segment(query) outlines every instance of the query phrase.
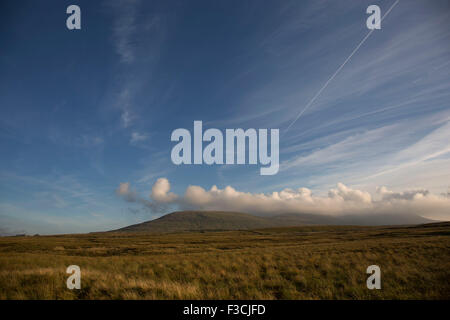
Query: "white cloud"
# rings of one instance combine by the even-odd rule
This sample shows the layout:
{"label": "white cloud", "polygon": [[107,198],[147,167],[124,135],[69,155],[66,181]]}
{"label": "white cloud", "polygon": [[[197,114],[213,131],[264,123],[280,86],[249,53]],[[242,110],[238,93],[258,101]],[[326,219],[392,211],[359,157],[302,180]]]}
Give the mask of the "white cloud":
{"label": "white cloud", "polygon": [[130,196],[134,193],[130,190],[130,183],[128,182],[123,182],[125,183],[120,183],[118,188],[116,189],[116,193],[121,196]]}
{"label": "white cloud", "polygon": [[169,192],[170,190],[170,185],[169,181],[165,178],[159,178],[155,183],[152,188],[151,194],[151,198],[157,202],[167,203],[176,200],[177,196],[173,193]]}
{"label": "white cloud", "polygon": [[377,188],[377,192],[381,195],[383,200],[389,200],[387,201],[399,199],[402,200],[409,200],[420,199],[428,195],[430,191],[426,190],[412,190],[401,192],[395,192],[388,190],[385,186]]}
{"label": "white cloud", "polygon": [[372,201],[371,195],[367,192],[352,189],[348,187],[341,183],[337,183],[337,189],[331,189],[327,195],[331,198],[339,198],[345,201],[354,201],[364,203],[371,203]]}
{"label": "white cloud", "polygon": [[[170,182],[165,178],[160,178],[153,186],[151,196],[153,205],[164,204],[173,204],[182,209],[236,211],[265,215],[292,213],[302,213],[339,216],[344,215],[409,214],[440,220],[450,220],[450,198],[445,195],[434,195],[425,190],[412,190],[400,192],[389,191],[386,187],[378,187],[378,192],[373,196],[368,192],[351,188],[341,183],[337,183],[337,188],[329,191],[327,196],[315,195],[309,188],[285,189],[268,194],[244,192],[239,191],[230,186],[220,190],[216,185],[207,190],[199,186],[189,185],[182,198],[170,192]],[[119,189],[129,193],[129,185],[120,184]]]}
{"label": "white cloud", "polygon": [[147,199],[138,194],[134,189],[132,189],[129,182],[124,182],[119,184],[119,186],[116,190],[116,194],[121,197],[127,202],[140,204],[151,212],[161,212],[167,209],[166,204],[170,203],[176,199],[176,195],[169,193],[170,185],[167,179],[161,178],[153,185],[151,196],[154,201],[150,201],[150,199]]}

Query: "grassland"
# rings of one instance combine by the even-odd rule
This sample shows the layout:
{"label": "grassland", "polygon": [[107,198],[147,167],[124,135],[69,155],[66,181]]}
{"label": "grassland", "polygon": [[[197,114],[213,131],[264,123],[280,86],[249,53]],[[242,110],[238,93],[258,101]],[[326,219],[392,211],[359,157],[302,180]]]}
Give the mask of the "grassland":
{"label": "grassland", "polygon": [[[76,235],[26,237],[0,237],[0,299],[450,299],[450,224],[441,224],[432,226],[410,227],[297,227],[243,231],[165,234],[107,233]],[[373,264],[381,267],[382,290],[368,290],[366,286],[366,267]],[[66,288],[66,267],[73,264],[79,265],[81,269],[81,290],[70,290]]]}

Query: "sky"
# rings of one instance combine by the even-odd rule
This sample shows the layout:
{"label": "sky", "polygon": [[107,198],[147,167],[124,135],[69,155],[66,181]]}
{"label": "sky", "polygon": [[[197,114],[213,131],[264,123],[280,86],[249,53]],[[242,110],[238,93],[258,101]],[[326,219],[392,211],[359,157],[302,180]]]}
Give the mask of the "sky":
{"label": "sky", "polygon": [[[177,209],[233,210],[262,214],[310,212],[320,214],[412,212],[434,219],[450,221],[450,5],[448,1],[318,1],[149,1],[129,0],[65,1],[40,1],[2,1],[0,6],[0,234],[49,234],[108,230],[155,218]],[[276,175],[259,175],[260,165],[174,165],[171,160],[171,133],[179,127],[192,131],[194,120],[202,120],[204,129],[255,128],[280,129],[280,169]],[[368,34],[366,8],[373,4],[379,5],[382,15],[392,8],[381,23],[381,29]],[[81,8],[81,30],[68,30],[66,8],[74,3]]]}

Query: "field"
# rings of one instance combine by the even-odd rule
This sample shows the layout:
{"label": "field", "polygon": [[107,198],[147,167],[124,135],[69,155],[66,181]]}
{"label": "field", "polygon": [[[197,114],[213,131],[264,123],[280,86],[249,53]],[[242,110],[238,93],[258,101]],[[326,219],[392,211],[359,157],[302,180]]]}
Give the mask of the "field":
{"label": "field", "polygon": [[[164,234],[120,233],[104,233],[77,235],[10,237],[0,238],[0,299],[450,299],[450,223],[412,227],[295,227],[242,231]],[[381,268],[382,290],[369,290],[366,286],[366,267],[374,264]],[[66,267],[74,264],[81,267],[81,290],[69,290],[66,286]]]}

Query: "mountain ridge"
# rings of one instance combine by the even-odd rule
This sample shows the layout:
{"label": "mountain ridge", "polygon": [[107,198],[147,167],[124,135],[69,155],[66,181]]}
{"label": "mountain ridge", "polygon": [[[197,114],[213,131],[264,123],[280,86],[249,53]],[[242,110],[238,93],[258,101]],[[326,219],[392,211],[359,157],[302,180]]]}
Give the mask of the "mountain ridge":
{"label": "mountain ridge", "polygon": [[110,232],[138,232],[161,233],[204,231],[220,231],[243,230],[259,229],[277,227],[301,226],[310,225],[355,225],[368,226],[391,225],[410,225],[436,222],[416,215],[356,215],[332,216],[313,214],[282,214],[270,216],[258,216],[247,213],[224,211],[175,211],[155,219],[113,230]]}

